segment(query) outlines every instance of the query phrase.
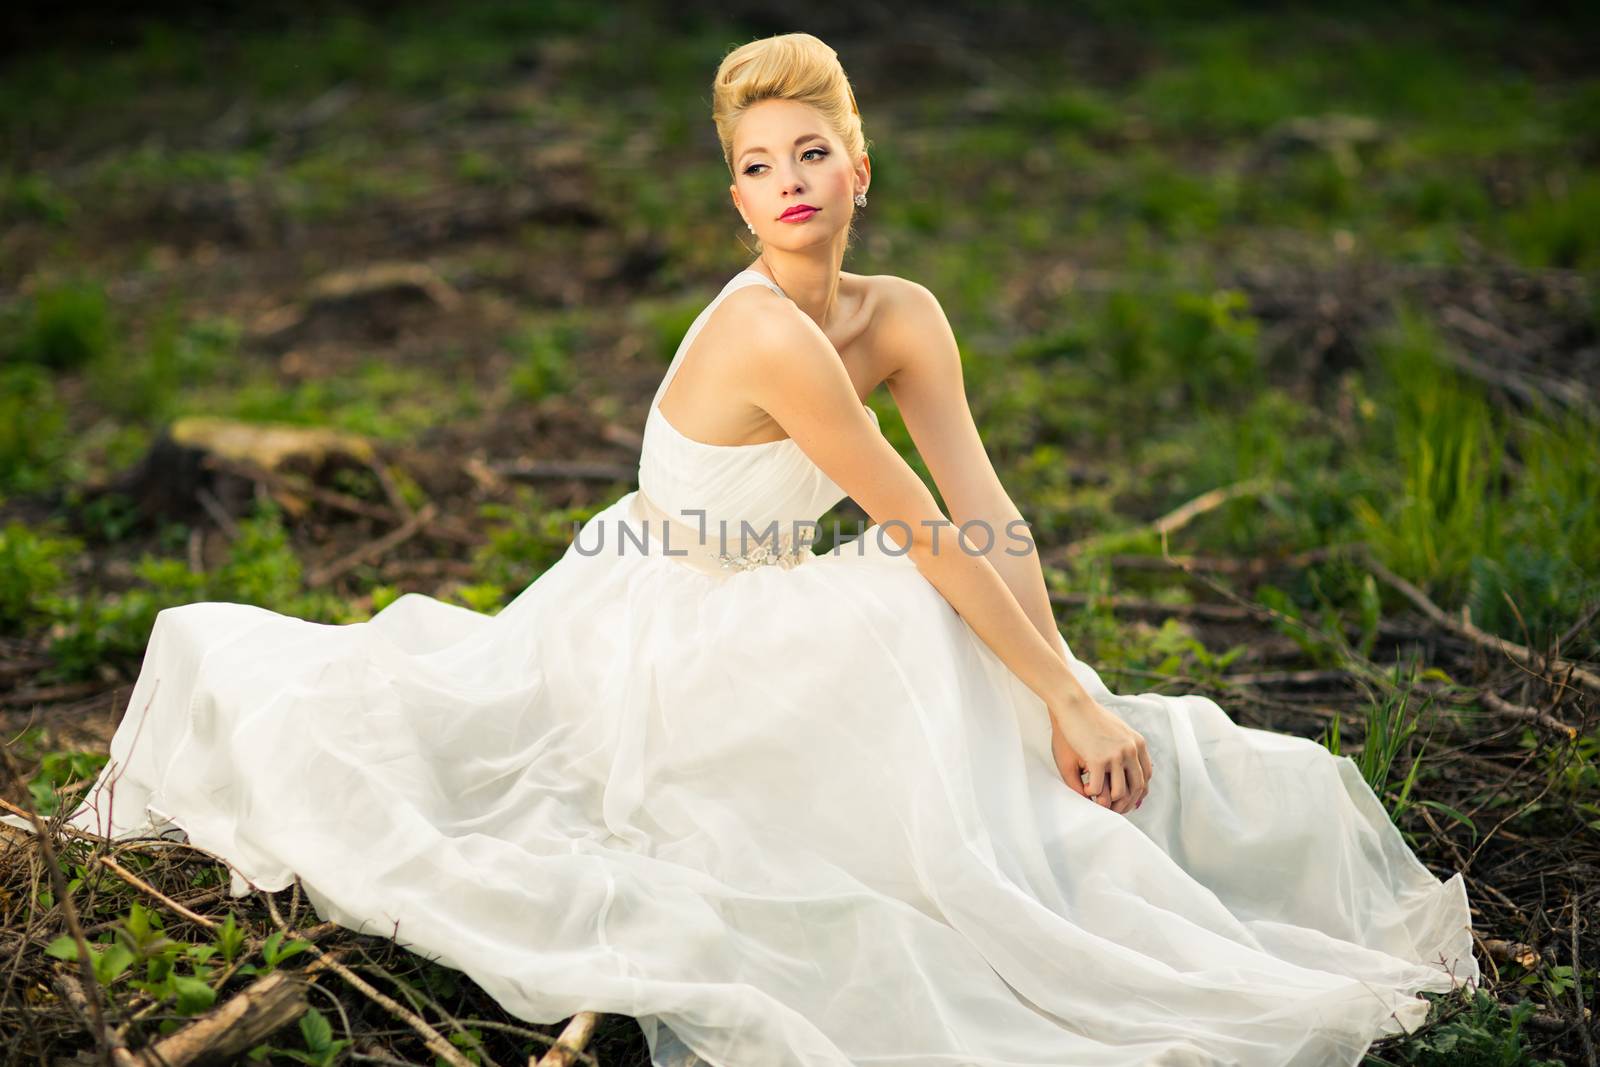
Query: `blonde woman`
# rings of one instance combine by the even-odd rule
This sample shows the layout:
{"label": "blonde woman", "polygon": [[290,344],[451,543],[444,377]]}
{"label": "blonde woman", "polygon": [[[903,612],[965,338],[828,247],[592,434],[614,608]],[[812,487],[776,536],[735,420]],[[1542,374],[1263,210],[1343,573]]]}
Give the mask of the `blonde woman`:
{"label": "blonde woman", "polygon": [[[203,602],[161,612],[108,767],[72,822],[97,833],[179,832],[231,863],[236,893],[301,881],[321,916],[384,935],[462,969],[518,1017],[547,1024],[586,1009],[637,1017],[658,1067],[955,1067],[1356,1064],[1376,1037],[1417,1027],[1428,1008],[1417,994],[1477,980],[1463,876],[1440,881],[1413,855],[1352,762],[1306,739],[1239,727],[1207,697],[1112,693],[1059,636],[1025,522],[993,471],[965,400],[957,346],[936,297],[914,280],[843,272],[853,219],[866,206],[873,176],[856,99],[833,49],[799,32],[734,48],[716,71],[712,116],[729,170],[732,214],[760,254],[727,280],[688,329],[647,410],[638,486],[583,524],[565,555],[493,618],[411,593],[360,625],[326,626],[239,604]],[[880,432],[867,397],[884,385],[950,510],[949,515]],[[813,521],[849,495],[873,524],[817,553]]]}

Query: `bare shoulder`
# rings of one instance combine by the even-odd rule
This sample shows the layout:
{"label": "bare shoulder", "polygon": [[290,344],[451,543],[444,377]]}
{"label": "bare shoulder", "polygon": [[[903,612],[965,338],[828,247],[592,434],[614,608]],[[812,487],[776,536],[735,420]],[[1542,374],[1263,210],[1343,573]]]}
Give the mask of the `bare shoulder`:
{"label": "bare shoulder", "polygon": [[884,274],[861,277],[873,306],[871,321],[871,345],[881,380],[891,380],[907,369],[919,355],[938,345],[943,336],[949,333],[949,326],[938,299],[924,284],[895,275]]}
{"label": "bare shoulder", "polygon": [[792,302],[764,286],[750,285],[727,295],[707,319],[692,347],[703,351],[703,363],[712,376],[731,385],[739,381],[748,365],[762,351],[781,350],[784,344],[794,342],[812,323]]}

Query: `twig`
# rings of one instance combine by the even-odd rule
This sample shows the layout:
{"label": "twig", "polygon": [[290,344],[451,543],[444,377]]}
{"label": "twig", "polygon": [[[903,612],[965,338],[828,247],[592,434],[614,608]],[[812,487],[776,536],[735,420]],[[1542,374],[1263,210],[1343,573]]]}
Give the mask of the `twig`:
{"label": "twig", "polygon": [[[1256,576],[1278,570],[1302,568],[1338,556],[1361,546],[1359,542],[1331,544],[1280,557],[1263,555],[1248,559],[1238,559],[1222,556],[1173,555],[1169,558],[1182,570],[1196,569],[1229,574]],[[1134,569],[1172,569],[1174,565],[1166,557],[1142,554],[1117,554],[1108,558],[1113,568]]]}
{"label": "twig", "polygon": [[23,707],[36,703],[53,703],[97,693],[107,688],[105,682],[87,681],[40,687],[33,689],[19,690],[0,696],[0,706],[13,707]]}
{"label": "twig", "polygon": [[187,908],[118,864],[112,857],[103,855],[98,857],[98,861],[131,886],[141,890],[155,898],[176,913],[208,930],[215,930],[217,926],[216,922]]}
{"label": "twig", "polygon": [[[285,494],[300,494],[336,509],[390,523],[404,522],[403,516],[392,507],[361,500],[353,496],[318,486],[306,479],[268,470],[253,464],[229,460],[213,455],[206,458],[207,467],[255,482],[259,486],[272,487]],[[483,536],[458,525],[454,520],[440,517],[427,524],[426,533],[430,536],[471,546],[483,543]]]}
{"label": "twig", "polygon": [[531,1057],[529,1067],[571,1067],[575,1058],[574,1054],[583,1052],[592,1035],[598,1020],[598,1013],[585,1011],[574,1015],[564,1028],[555,1045],[536,1061]]}
{"label": "twig", "polygon": [[564,480],[569,479],[606,483],[617,482],[630,482],[638,476],[638,465],[585,461],[541,460],[520,459],[484,465],[484,469],[498,477],[518,481]]}
{"label": "twig", "polygon": [[1570,933],[1571,957],[1571,969],[1577,1014],[1577,1025],[1589,1067],[1597,1067],[1597,1051],[1590,1032],[1590,1020],[1591,1010],[1587,1007],[1583,993],[1581,961],[1579,947],[1579,926],[1578,891],[1574,891],[1569,899],[1571,918]]}
{"label": "twig", "polygon": [[416,510],[410,504],[401,491],[388,464],[374,458],[367,463],[391,504],[402,516],[409,520],[416,514]]}
{"label": "twig", "polygon": [[1480,694],[1483,703],[1497,713],[1505,717],[1534,723],[1563,734],[1570,739],[1576,738],[1578,734],[1577,728],[1565,723],[1546,712],[1531,707],[1513,704],[1500,697],[1491,690],[1485,688]]}
{"label": "twig", "polygon": [[1165,617],[1174,616],[1204,619],[1216,621],[1243,621],[1256,617],[1250,610],[1235,606],[1204,603],[1177,604],[1123,597],[1099,596],[1088,594],[1051,592],[1049,596],[1051,603],[1064,605],[1105,607],[1117,612]]}
{"label": "twig", "polygon": [[231,541],[237,539],[239,532],[238,524],[212,492],[202,485],[196,492],[196,498],[212,519]]}
{"label": "twig", "polygon": [[[1541,671],[1540,662],[1546,659],[1523,646],[1482,630],[1470,622],[1455,618],[1441,609],[1416,586],[1395,574],[1367,552],[1367,566],[1380,578],[1407,598],[1432,621],[1482,647],[1502,653],[1519,664],[1537,673]],[[1600,676],[1573,663],[1552,655],[1548,660],[1550,670],[1568,673],[1570,678],[1596,694],[1600,694]],[[1545,680],[1558,687],[1562,684],[1542,674]]]}
{"label": "twig", "polygon": [[1164,536],[1181,528],[1200,516],[1238,498],[1273,491],[1284,491],[1285,487],[1280,483],[1264,478],[1252,478],[1232,485],[1215,488],[1199,495],[1142,527],[1096,535],[1069,543],[1051,553],[1051,560],[1074,558],[1099,544],[1111,539],[1120,539],[1148,532]]}
{"label": "twig", "polygon": [[[106,1064],[118,1067],[118,1060],[113,1054],[113,1041],[107,1027],[99,1001],[99,988],[85,936],[65,877],[59,865],[55,851],[51,844],[49,830],[30,803],[22,814],[34,825],[37,840],[51,883],[56,903],[61,909],[63,919],[76,946],[78,967],[85,988],[84,998],[101,1057]],[[26,782],[7,748],[0,746],[0,754],[12,779],[22,786],[21,795],[27,796]]]}
{"label": "twig", "polygon": [[322,585],[366,562],[374,560],[413,537],[426,526],[438,513],[438,506],[431,501],[396,529],[329,564],[312,572],[306,579],[308,585],[314,587]]}
{"label": "twig", "polygon": [[[93,1019],[99,1018],[98,1006],[87,996],[78,980],[63,966],[58,965],[56,972],[56,982],[64,997],[81,1016]],[[141,1061],[130,1052],[118,1037],[107,1035],[107,1040],[102,1046],[113,1067],[142,1067]]]}
{"label": "twig", "polygon": [[[350,985],[416,1032],[422,1039],[427,1048],[453,1067],[472,1067],[469,1061],[422,1018],[372,986],[349,968],[335,959],[314,943],[309,943],[309,950]],[[270,894],[263,893],[263,898],[274,923],[288,936],[295,936],[282,919]]]}

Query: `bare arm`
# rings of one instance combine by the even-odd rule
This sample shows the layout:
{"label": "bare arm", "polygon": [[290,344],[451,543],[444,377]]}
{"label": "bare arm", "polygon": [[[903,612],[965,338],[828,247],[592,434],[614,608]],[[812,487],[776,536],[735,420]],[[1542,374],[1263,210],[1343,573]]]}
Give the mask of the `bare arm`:
{"label": "bare arm", "polygon": [[[1038,552],[1019,510],[1002,485],[984,448],[966,397],[958,346],[942,308],[931,292],[917,283],[899,281],[892,309],[884,324],[884,340],[896,368],[886,384],[925,463],[939,488],[956,529],[971,522],[970,551],[988,547],[984,553],[1049,647],[1064,659]],[[1018,540],[1005,535],[1010,529],[1028,537],[1026,553]]]}
{"label": "bare arm", "polygon": [[[1023,609],[990,559],[963,551],[955,543],[954,530],[924,483],[874,425],[860,405],[853,386],[835,350],[818,327],[789,302],[774,296],[772,303],[750,308],[749,322],[741,325],[751,339],[747,393],[751,401],[771,415],[819,467],[855,500],[909,558],[1014,674],[1044,701],[1053,718],[1071,717],[1093,702],[1034,619]],[[1014,548],[1001,529],[996,536]]]}

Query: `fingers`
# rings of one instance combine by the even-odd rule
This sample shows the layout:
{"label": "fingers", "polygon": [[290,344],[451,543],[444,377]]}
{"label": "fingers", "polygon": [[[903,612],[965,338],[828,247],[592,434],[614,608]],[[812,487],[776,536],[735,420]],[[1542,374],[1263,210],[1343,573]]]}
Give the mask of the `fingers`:
{"label": "fingers", "polygon": [[1095,790],[1096,779],[1092,778],[1089,793],[1101,805],[1123,815],[1137,808],[1148,794],[1150,777],[1148,769],[1152,769],[1146,745],[1141,736],[1123,752],[1117,760],[1100,765],[1098,781],[1101,789]]}
{"label": "fingers", "polygon": [[1153,773],[1153,765],[1145,738],[1135,732],[1133,745],[1125,757],[1133,795],[1131,808],[1137,808],[1148,794]]}
{"label": "fingers", "polygon": [[1107,767],[1107,807],[1119,813],[1124,813],[1131,802],[1131,798],[1124,766],[1121,762],[1114,762]]}
{"label": "fingers", "polygon": [[1131,811],[1144,797],[1148,791],[1144,770],[1136,750],[1129,752],[1124,761],[1125,772],[1128,783],[1128,791],[1127,804],[1123,811]]}
{"label": "fingers", "polygon": [[1102,806],[1110,807],[1109,792],[1109,764],[1096,764],[1089,767],[1089,779],[1086,790],[1086,795]]}
{"label": "fingers", "polygon": [[1084,761],[1060,733],[1059,729],[1052,726],[1052,753],[1063,779],[1072,791],[1081,796],[1088,797],[1083,779]]}

